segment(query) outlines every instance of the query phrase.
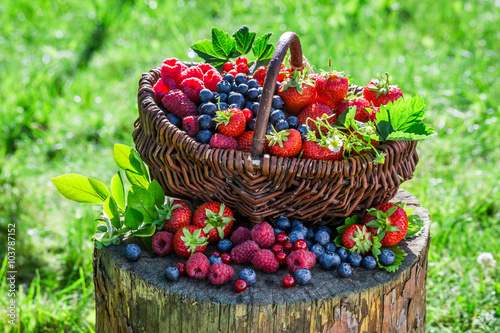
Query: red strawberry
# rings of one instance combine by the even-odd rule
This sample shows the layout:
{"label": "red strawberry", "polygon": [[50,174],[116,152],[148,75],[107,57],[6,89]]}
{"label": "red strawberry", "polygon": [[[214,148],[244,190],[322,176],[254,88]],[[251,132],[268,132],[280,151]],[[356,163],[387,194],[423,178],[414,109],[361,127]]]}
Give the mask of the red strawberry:
{"label": "red strawberry", "polygon": [[247,131],[237,138],[238,144],[238,150],[245,152],[250,152],[251,147],[253,138],[253,131]]}
{"label": "red strawberry", "polygon": [[267,68],[266,66],[262,66],[258,68],[257,69],[253,75],[253,79],[257,80],[260,86],[263,86],[265,77],[267,73]]}
{"label": "red strawberry", "polygon": [[207,71],[204,75],[204,76],[203,80],[206,88],[212,91],[216,91],[216,85],[223,79],[222,77],[216,69],[214,69]]}
{"label": "red strawberry", "polygon": [[[286,67],[283,64],[280,68],[280,73],[277,78],[277,82],[282,82],[285,80],[289,79],[291,76],[292,71],[291,69]],[[289,73],[291,74],[288,74]]]}
{"label": "red strawberry", "polygon": [[188,78],[181,82],[181,89],[191,100],[197,104],[201,103],[199,96],[200,91],[205,88],[203,81],[197,78]]}
{"label": "red strawberry", "polygon": [[215,242],[228,237],[234,222],[234,216],[230,208],[219,202],[209,202],[201,205],[196,211],[193,216],[193,225],[203,228],[203,230],[208,236],[208,242]]}
{"label": "red strawberry", "polygon": [[216,71],[215,67],[208,63],[200,63],[197,67],[201,70],[203,74],[205,74],[209,71],[211,70],[215,70]]}
{"label": "red strawberry", "polygon": [[294,129],[290,129],[277,132],[275,130],[273,135],[266,135],[266,138],[270,140],[269,145],[270,150],[271,154],[278,156],[287,157],[292,157],[297,155],[300,151],[302,147],[302,141],[301,137],[300,132]]}
{"label": "red strawberry", "polygon": [[184,69],[178,77],[176,81],[176,82],[180,84],[183,81],[188,78],[197,78],[203,81],[203,73],[201,69],[197,67],[189,67],[185,69]]}
{"label": "red strawberry", "polygon": [[335,106],[334,110],[337,115],[338,116],[339,116],[345,112],[347,108],[348,104],[348,101],[345,99],[341,101]]}
{"label": "red strawberry", "polygon": [[168,231],[174,234],[181,228],[191,224],[192,212],[190,208],[184,201],[178,200],[173,200],[167,199],[167,203],[161,207],[163,208],[158,211],[160,216],[160,220],[164,221],[162,230]]}
{"label": "red strawberry", "polygon": [[342,147],[336,152],[320,145],[318,142],[312,141],[307,140],[303,142],[302,149],[302,158],[306,159],[319,160],[330,160],[335,161],[343,159],[343,149]]}
{"label": "red strawberry", "polygon": [[[328,115],[328,123],[334,126],[337,116],[334,111],[331,107],[325,104],[319,103],[312,103],[304,108],[297,117],[300,124],[306,124],[312,129],[310,130],[316,131],[319,136],[316,125],[312,121],[308,121],[309,117],[313,120],[320,118],[324,115]],[[326,127],[322,127],[321,129],[324,134],[328,131]]]}
{"label": "red strawberry", "polygon": [[408,218],[406,212],[400,207],[392,203],[382,203],[368,210],[366,215],[363,220],[363,224],[367,225],[368,229],[373,235],[377,235],[382,246],[390,246],[395,245],[405,237],[408,229]]}
{"label": "red strawberry", "polygon": [[369,117],[371,121],[375,124],[377,117],[377,113],[380,112],[380,107],[374,107],[372,113],[371,111]]}
{"label": "red strawberry", "polygon": [[237,149],[238,147],[238,143],[236,139],[220,133],[216,133],[211,138],[209,143],[212,148],[227,149]]}
{"label": "red strawberry", "polygon": [[381,105],[386,105],[387,103],[395,101],[403,96],[402,90],[396,85],[391,84],[392,79],[387,72],[386,74],[386,78],[382,78],[382,76],[379,76],[379,79],[372,79],[370,83],[364,88],[363,92],[363,96],[370,102],[377,107]]}
{"label": "red strawberry", "polygon": [[200,227],[189,225],[178,230],[174,237],[174,250],[180,257],[185,258],[189,258],[193,253],[198,252],[205,252],[208,243],[206,235]]}
{"label": "red strawberry", "polygon": [[238,137],[245,131],[246,123],[245,118],[241,110],[234,108],[230,110],[219,111],[216,113],[218,117],[214,118],[217,124],[216,127],[219,132],[228,136],[234,137]]}
{"label": "red strawberry", "polygon": [[183,69],[183,65],[178,58],[169,58],[164,60],[161,69],[161,77],[164,78],[169,78],[175,80],[177,80]]}
{"label": "red strawberry", "polygon": [[167,110],[171,112],[178,117],[182,119],[189,116],[193,116],[198,115],[198,109],[195,103],[189,99],[187,95],[180,90],[175,89],[168,92],[162,99],[162,103]]}
{"label": "red strawberry", "polygon": [[317,101],[328,105],[333,107],[347,96],[349,84],[348,79],[342,75],[342,73],[333,72],[331,73],[325,73],[320,75],[316,77],[315,84],[316,89],[317,93]]}
{"label": "red strawberry", "polygon": [[356,107],[355,120],[362,122],[366,122],[369,121],[369,117],[370,113],[364,109],[368,109],[372,107],[369,101],[362,97],[360,97],[350,101],[348,103],[349,108],[350,107]]}
{"label": "red strawberry", "polygon": [[373,245],[372,234],[368,231],[366,226],[357,224],[354,224],[347,227],[344,231],[341,237],[343,245],[354,253],[354,251],[363,256],[368,254],[371,250]]}
{"label": "red strawberry", "polygon": [[291,77],[286,82],[286,84],[282,85],[278,90],[278,94],[284,102],[286,111],[292,115],[296,115],[300,113],[307,105],[311,104],[315,101],[316,97],[316,90],[312,83],[303,79],[299,71],[294,71]]}

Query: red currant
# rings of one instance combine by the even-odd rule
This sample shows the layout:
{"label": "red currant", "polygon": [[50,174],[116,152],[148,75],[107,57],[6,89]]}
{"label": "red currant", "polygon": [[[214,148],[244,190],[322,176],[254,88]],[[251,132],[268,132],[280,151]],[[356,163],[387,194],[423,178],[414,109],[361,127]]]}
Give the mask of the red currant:
{"label": "red currant", "polygon": [[233,63],[229,62],[227,62],[223,64],[223,70],[224,72],[228,72],[234,69],[234,67]]}
{"label": "red currant", "polygon": [[289,274],[288,274],[284,276],[282,280],[283,286],[286,288],[290,288],[294,286],[295,284],[295,280],[293,276]]}
{"label": "red currant", "polygon": [[247,289],[247,283],[246,281],[242,279],[237,279],[239,280],[236,280],[234,285],[236,290],[236,291],[241,292]]}
{"label": "red currant", "polygon": [[247,74],[248,72],[248,66],[245,64],[242,63],[237,66],[237,71],[238,73],[242,73]]}
{"label": "red currant", "polygon": [[286,264],[287,253],[282,251],[277,253],[276,252],[275,256],[277,260],[280,264],[281,266],[285,266]]}
{"label": "red currant", "polygon": [[234,69],[231,70],[227,73],[230,74],[234,76],[237,76],[235,75],[239,73]]}
{"label": "red currant", "polygon": [[281,244],[274,244],[273,246],[272,244],[271,251],[275,254],[279,253],[277,252],[282,252],[283,250],[283,245]]}
{"label": "red currant", "polygon": [[280,244],[284,244],[289,241],[289,239],[285,232],[279,232],[275,237],[275,242]]}
{"label": "red currant", "polygon": [[293,243],[289,242],[286,242],[284,245],[284,250],[290,253],[291,252],[292,252],[294,248]]}
{"label": "red currant", "polygon": [[246,64],[248,63],[246,57],[242,56],[240,56],[236,61],[236,65],[242,64],[240,63]]}
{"label": "red currant", "polygon": [[210,253],[210,256],[216,255],[214,256],[220,256],[220,252],[218,251],[214,251]]}
{"label": "red currant", "polygon": [[220,255],[220,256],[223,262],[224,263],[229,265],[232,261],[232,259],[229,253],[223,253],[221,254]]}
{"label": "red currant", "polygon": [[179,262],[175,264],[175,267],[179,270],[180,276],[182,276],[186,274],[186,267],[185,263]]}
{"label": "red currant", "polygon": [[308,245],[306,241],[302,239],[298,239],[294,244],[294,249],[297,250],[307,250]]}

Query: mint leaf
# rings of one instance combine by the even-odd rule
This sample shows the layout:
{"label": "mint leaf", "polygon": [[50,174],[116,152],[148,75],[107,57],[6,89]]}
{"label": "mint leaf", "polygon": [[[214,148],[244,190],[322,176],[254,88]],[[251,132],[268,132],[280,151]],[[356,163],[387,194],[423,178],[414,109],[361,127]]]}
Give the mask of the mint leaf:
{"label": "mint leaf", "polygon": [[95,203],[99,204],[104,202],[106,198],[110,196],[110,192],[104,184],[94,179],[92,179],[76,174],[66,174],[51,179],[59,192],[65,197],[70,200],[83,203]]}
{"label": "mint leaf", "polygon": [[128,206],[125,212],[125,218],[124,222],[125,226],[131,230],[137,230],[142,223],[143,221],[143,216],[141,212],[129,206]]}
{"label": "mint leaf", "polygon": [[125,210],[125,197],[123,180],[120,172],[119,172],[112,177],[111,182],[111,195],[119,208],[123,211]]}
{"label": "mint leaf", "polygon": [[408,228],[406,236],[405,234],[405,239],[411,238],[416,236],[424,226],[424,222],[420,217],[420,216],[416,214],[411,214],[413,215],[408,215]]}
{"label": "mint leaf", "polygon": [[108,197],[104,203],[103,206],[103,211],[108,217],[112,225],[116,230],[121,229],[122,225],[122,223],[120,219],[120,216],[117,205],[112,197]]}
{"label": "mint leaf", "polygon": [[134,236],[141,237],[149,237],[153,235],[156,229],[156,226],[150,225],[148,225],[140,229],[133,233]]}
{"label": "mint leaf", "polygon": [[157,219],[158,215],[157,211],[155,207],[155,201],[153,196],[145,189],[141,187],[137,186],[131,186],[128,195],[127,199],[128,203],[128,207],[133,208],[138,211],[143,215],[144,221],[149,224],[153,222]]}
{"label": "mint leaf", "polygon": [[[233,56],[236,57],[246,54],[250,51],[255,40],[256,34],[255,32],[250,32],[248,26],[244,25],[233,34],[233,38],[235,39],[236,45],[236,51]],[[251,65],[249,62],[248,66],[250,67]]]}
{"label": "mint leaf", "polygon": [[154,180],[149,184],[148,191],[154,198],[155,202],[155,203],[157,207],[162,207],[162,206],[165,202],[165,194],[160,184],[155,180]]}
{"label": "mint leaf", "polygon": [[342,235],[346,228],[354,224],[359,224],[359,217],[357,216],[352,216],[354,217],[350,217],[346,218],[344,225],[341,226],[337,228],[337,232],[338,234],[334,241],[338,248],[339,247],[344,247],[342,240]]}
{"label": "mint leaf", "polygon": [[390,247],[384,247],[380,249],[384,250],[382,249],[388,249],[394,252],[395,256],[395,261],[392,265],[386,266],[381,265],[378,261],[378,257],[376,257],[379,267],[383,268],[389,272],[394,272],[398,270],[400,265],[401,265],[404,258],[404,257],[408,255],[397,245],[394,245]]}
{"label": "mint leaf", "polygon": [[141,165],[142,161],[139,157],[139,161],[134,155],[134,149],[125,145],[119,144],[114,144],[113,156],[116,163],[119,167],[125,170],[130,170],[140,175],[144,175],[143,168]]}
{"label": "mint leaf", "polygon": [[268,42],[270,38],[272,35],[272,33],[266,33],[255,40],[252,50],[253,53],[256,58],[261,61],[264,60],[271,58],[272,55],[274,51],[275,47],[273,44],[269,44]]}
{"label": "mint leaf", "polygon": [[125,173],[127,178],[132,185],[139,186],[145,189],[148,188],[148,181],[144,175],[142,175],[130,170],[125,170]]}
{"label": "mint leaf", "polygon": [[234,39],[227,33],[218,28],[213,27],[212,30],[212,46],[215,53],[219,58],[224,58],[228,61],[230,57],[231,58],[236,49],[236,43]]}
{"label": "mint leaf", "polygon": [[218,55],[214,50],[212,41],[208,40],[202,40],[191,45],[191,49],[201,58],[206,62],[211,64],[216,67],[221,65],[228,60],[223,56]]}

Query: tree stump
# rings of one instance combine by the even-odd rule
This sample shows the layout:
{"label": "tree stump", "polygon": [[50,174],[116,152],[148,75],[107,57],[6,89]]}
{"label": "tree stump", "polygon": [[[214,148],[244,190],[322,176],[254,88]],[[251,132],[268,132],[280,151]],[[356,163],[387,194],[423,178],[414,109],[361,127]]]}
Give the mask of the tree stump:
{"label": "tree stump", "polygon": [[[400,245],[408,255],[397,272],[389,273],[379,268],[370,271],[357,267],[349,278],[339,278],[334,271],[322,271],[318,264],[312,269],[313,281],[308,285],[284,289],[280,280],[289,271],[284,267],[274,274],[258,273],[257,283],[241,293],[234,292],[234,282],[219,286],[211,285],[208,280],[200,281],[185,276],[175,283],[168,283],[164,277],[165,268],[183,260],[174,254],[161,258],[144,251],[140,262],[128,263],[124,257],[125,244],[94,251],[94,275],[96,298],[96,332],[103,332],[283,332],[424,332],[426,317],[425,298],[430,217],[428,211],[419,207],[419,202],[406,191],[400,190],[392,201],[406,202],[425,222],[425,227],[419,236],[408,241],[402,241]],[[249,265],[233,265],[236,277],[241,269]]]}

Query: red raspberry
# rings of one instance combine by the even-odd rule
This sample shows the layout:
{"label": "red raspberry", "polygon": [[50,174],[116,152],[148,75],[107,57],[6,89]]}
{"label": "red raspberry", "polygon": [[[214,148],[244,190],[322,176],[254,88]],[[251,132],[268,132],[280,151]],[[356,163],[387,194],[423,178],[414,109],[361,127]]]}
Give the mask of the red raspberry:
{"label": "red raspberry", "polygon": [[174,79],[168,78],[162,78],[161,80],[163,83],[168,89],[170,91],[175,89],[179,89],[179,86]]}
{"label": "red raspberry", "polygon": [[233,244],[233,246],[236,246],[241,244],[249,240],[252,240],[251,231],[247,228],[240,226],[233,232],[231,237],[230,239]]}
{"label": "red raspberry", "polygon": [[237,138],[238,144],[238,150],[245,152],[250,152],[252,144],[254,131],[246,131],[241,135]]}
{"label": "red raspberry", "polygon": [[263,271],[267,273],[272,273],[276,272],[279,268],[279,263],[276,258],[275,256],[270,250],[264,249],[256,253],[252,260],[252,263],[255,268]]}
{"label": "red raspberry", "polygon": [[162,99],[162,103],[167,110],[171,112],[178,117],[182,119],[189,116],[194,116],[198,114],[198,109],[195,103],[191,101],[185,93],[177,89],[175,89],[168,92]]}
{"label": "red raspberry", "polygon": [[251,262],[255,254],[260,251],[260,248],[256,242],[249,240],[239,245],[234,247],[231,252],[231,256],[233,260],[233,262],[237,264],[242,263],[247,263]]}
{"label": "red raspberry", "polygon": [[253,79],[257,80],[260,86],[263,86],[264,80],[267,72],[267,68],[266,66],[262,66],[258,68],[257,69],[253,75]]}
{"label": "red raspberry", "polygon": [[219,285],[224,284],[230,281],[231,281],[234,276],[234,271],[232,267],[226,264],[222,263],[216,263],[211,266],[208,274],[208,278],[211,283],[215,285]]}
{"label": "red raspberry", "polygon": [[237,75],[235,74],[238,74],[237,70],[235,69],[232,70],[227,73],[233,75],[233,77]]}
{"label": "red raspberry", "polygon": [[251,110],[246,108],[242,110],[243,113],[245,117],[246,121],[247,122],[248,122],[253,118],[253,114]]}
{"label": "red raspberry", "polygon": [[161,69],[161,77],[164,78],[170,78],[176,80],[177,80],[183,69],[182,64],[179,59],[175,58],[164,59]]}
{"label": "red raspberry", "polygon": [[208,259],[204,254],[200,252],[196,252],[189,258],[186,264],[186,271],[189,276],[195,279],[205,279],[209,272],[210,267],[210,263]]}
{"label": "red raspberry", "polygon": [[263,223],[255,225],[251,231],[252,239],[262,248],[269,248],[273,245],[275,240],[274,231],[272,227],[269,223],[265,222],[263,222]]}
{"label": "red raspberry", "polygon": [[155,234],[152,238],[152,247],[155,253],[162,257],[167,255],[168,254],[173,251],[173,237],[174,237],[172,233],[165,231],[160,231]]}
{"label": "red raspberry", "polygon": [[293,273],[300,269],[304,268],[311,269],[315,265],[316,261],[316,257],[314,253],[309,251],[303,250],[296,250],[289,254],[286,260],[287,268]]}
{"label": "red raspberry", "polygon": [[182,128],[189,136],[194,137],[198,134],[199,130],[199,126],[198,125],[197,120],[199,116],[188,116],[182,120]]}
{"label": "red raspberry", "polygon": [[205,88],[203,81],[197,78],[188,78],[181,82],[181,89],[191,100],[197,104],[201,103],[199,96],[200,91]]}
{"label": "red raspberry", "polygon": [[216,69],[212,69],[214,70],[210,70],[204,74],[204,76],[203,80],[206,88],[212,91],[216,91],[216,87],[219,82],[223,79],[222,77]]}
{"label": "red raspberry", "polygon": [[248,62],[246,58],[247,57],[241,56],[235,61],[236,65],[238,65],[242,63],[244,64],[248,64]]}
{"label": "red raspberry", "polygon": [[217,133],[212,136],[209,143],[212,148],[227,149],[237,149],[238,147],[238,143],[236,139],[220,133]]}
{"label": "red raspberry", "polygon": [[165,95],[165,94],[169,92],[170,90],[164,83],[162,79],[160,79],[154,86],[153,88],[155,92],[157,100],[160,102]]}
{"label": "red raspberry", "polygon": [[229,62],[225,62],[227,63],[224,63],[222,68],[224,72],[228,72],[234,69],[234,67],[233,63]]}
{"label": "red raspberry", "polygon": [[197,67],[188,67],[187,69],[183,70],[176,80],[176,82],[180,84],[183,81],[188,78],[197,78],[203,81],[203,73],[201,69]]}
{"label": "red raspberry", "polygon": [[246,64],[240,63],[241,64],[237,65],[237,71],[238,73],[242,73],[247,74],[248,72],[248,66]]}
{"label": "red raspberry", "polygon": [[211,70],[215,70],[215,67],[208,63],[202,63],[197,66],[202,72],[204,74]]}

